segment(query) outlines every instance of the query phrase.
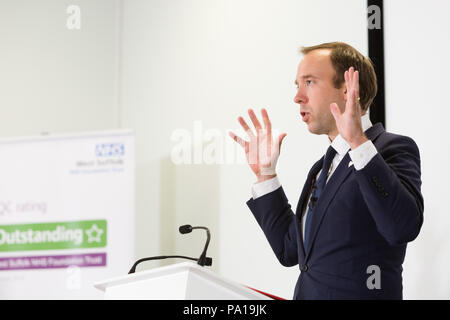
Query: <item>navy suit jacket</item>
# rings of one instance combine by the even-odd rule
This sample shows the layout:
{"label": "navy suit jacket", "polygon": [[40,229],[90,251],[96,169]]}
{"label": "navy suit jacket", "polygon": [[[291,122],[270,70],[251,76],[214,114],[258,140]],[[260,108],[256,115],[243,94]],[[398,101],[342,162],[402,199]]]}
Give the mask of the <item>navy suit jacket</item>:
{"label": "navy suit jacket", "polygon": [[[301,230],[301,216],[311,191],[313,179],[321,169],[322,158],[315,163],[309,172],[301,194],[295,215],[292,211],[282,187],[255,200],[250,199],[247,203],[263,231],[280,263],[285,266],[293,266],[298,264],[301,272],[295,288],[294,299],[402,299],[402,267],[408,242],[416,238],[422,226],[424,205],[421,193],[421,181],[420,158],[418,147],[411,138],[386,132],[381,123],[377,123],[365,132],[366,137],[374,143],[378,153],[362,170],[356,170],[353,165],[349,166],[350,157],[348,152],[329,179],[321,196],[316,203],[311,219],[311,236],[308,247],[304,247]],[[379,275],[380,289],[374,288],[368,282],[373,283]],[[379,272],[375,271],[372,266],[379,267]]]}

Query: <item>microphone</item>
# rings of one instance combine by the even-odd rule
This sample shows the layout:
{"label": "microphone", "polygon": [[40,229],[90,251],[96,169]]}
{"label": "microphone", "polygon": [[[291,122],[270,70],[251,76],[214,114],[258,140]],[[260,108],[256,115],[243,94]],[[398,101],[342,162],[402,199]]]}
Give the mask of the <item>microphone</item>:
{"label": "microphone", "polygon": [[313,178],[312,182],[311,191],[310,189],[311,196],[309,206],[311,210],[313,209],[315,204],[318,199],[318,197],[316,197],[313,195],[315,190],[317,189],[316,182],[316,178]]}
{"label": "microphone", "polygon": [[186,234],[192,232],[192,230],[197,229],[202,229],[206,230],[207,234],[207,239],[202,253],[199,258],[197,262],[200,266],[211,266],[212,264],[212,258],[206,256],[207,249],[209,245],[210,239],[210,232],[208,228],[206,227],[199,226],[193,227],[190,225],[183,225],[179,227],[179,232],[183,234]]}
{"label": "microphone", "polygon": [[193,229],[191,225],[183,225],[179,227],[179,232],[182,234],[186,234],[192,232],[192,228]]}
{"label": "microphone", "polygon": [[212,258],[206,257],[206,253],[210,240],[210,233],[208,228],[204,227],[193,227],[190,225],[184,225],[179,227],[179,232],[183,234],[190,233],[194,229],[205,229],[207,232],[207,240],[203,251],[201,255],[198,259],[190,257],[177,255],[164,256],[160,256],[148,257],[140,259],[135,262],[131,268],[128,273],[129,274],[135,273],[137,265],[144,261],[157,260],[165,259],[170,258],[179,258],[192,260],[197,262],[200,266],[212,266]]}
{"label": "microphone", "polygon": [[315,204],[318,199],[319,198],[315,197],[311,196],[309,206],[311,209],[312,210],[314,208]]}

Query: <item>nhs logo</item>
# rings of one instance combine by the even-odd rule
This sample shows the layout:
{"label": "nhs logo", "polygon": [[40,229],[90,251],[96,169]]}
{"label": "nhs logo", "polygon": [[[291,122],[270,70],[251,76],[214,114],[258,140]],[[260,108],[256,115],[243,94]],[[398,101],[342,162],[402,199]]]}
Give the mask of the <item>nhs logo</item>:
{"label": "nhs logo", "polygon": [[105,157],[124,156],[125,154],[125,147],[123,143],[104,143],[100,144],[97,144],[95,148],[95,153],[97,157]]}

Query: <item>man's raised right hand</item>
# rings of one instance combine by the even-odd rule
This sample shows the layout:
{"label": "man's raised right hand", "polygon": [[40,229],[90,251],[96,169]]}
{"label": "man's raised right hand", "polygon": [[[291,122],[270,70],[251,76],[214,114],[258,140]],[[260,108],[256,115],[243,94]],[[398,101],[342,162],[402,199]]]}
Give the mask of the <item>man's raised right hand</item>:
{"label": "man's raised right hand", "polygon": [[230,131],[228,135],[244,148],[249,166],[255,174],[259,182],[261,182],[272,178],[276,176],[276,172],[275,170],[277,161],[280,154],[281,143],[287,134],[285,133],[281,134],[274,142],[272,139],[272,133],[271,124],[266,110],[262,108],[261,112],[264,124],[264,128],[262,128],[260,123],[252,109],[248,109],[248,113],[253,124],[256,130],[256,136],[242,117],[237,117],[240,124],[249,137],[250,141],[246,141]]}

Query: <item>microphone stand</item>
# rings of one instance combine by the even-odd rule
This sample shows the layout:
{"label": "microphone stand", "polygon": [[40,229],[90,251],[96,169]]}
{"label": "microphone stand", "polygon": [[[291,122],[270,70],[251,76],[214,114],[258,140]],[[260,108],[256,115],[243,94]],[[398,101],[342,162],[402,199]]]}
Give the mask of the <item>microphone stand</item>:
{"label": "microphone stand", "polygon": [[133,265],[128,274],[135,273],[137,265],[141,263],[141,262],[153,260],[158,260],[170,258],[180,258],[187,259],[195,261],[198,261],[198,259],[190,257],[175,255],[172,255],[168,256],[159,256],[142,258],[136,261]]}
{"label": "microphone stand", "polygon": [[206,252],[209,245],[210,239],[210,233],[208,228],[199,226],[197,227],[193,227],[189,225],[184,225],[179,227],[179,231],[183,234],[192,232],[193,229],[202,229],[206,230],[207,234],[207,240],[204,249],[202,253],[198,259],[190,257],[177,255],[163,256],[148,257],[137,260],[127,274],[135,273],[137,265],[144,261],[157,260],[165,259],[170,258],[179,258],[192,260],[197,262],[198,265],[203,266],[212,266],[212,258],[206,256]]}

